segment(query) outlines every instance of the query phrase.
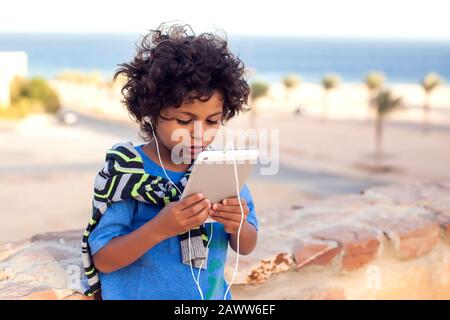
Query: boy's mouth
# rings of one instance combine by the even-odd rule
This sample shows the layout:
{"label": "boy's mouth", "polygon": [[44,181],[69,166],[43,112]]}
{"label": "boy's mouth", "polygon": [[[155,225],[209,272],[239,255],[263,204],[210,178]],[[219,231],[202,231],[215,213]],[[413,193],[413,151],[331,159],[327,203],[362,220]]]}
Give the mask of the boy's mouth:
{"label": "boy's mouth", "polygon": [[203,146],[192,146],[190,147],[191,153],[192,154],[198,153],[202,151],[203,151],[205,147]]}
{"label": "boy's mouth", "polygon": [[191,155],[195,155],[205,150],[205,146],[198,146],[190,145],[192,146],[187,146],[184,148],[186,152],[190,153]]}

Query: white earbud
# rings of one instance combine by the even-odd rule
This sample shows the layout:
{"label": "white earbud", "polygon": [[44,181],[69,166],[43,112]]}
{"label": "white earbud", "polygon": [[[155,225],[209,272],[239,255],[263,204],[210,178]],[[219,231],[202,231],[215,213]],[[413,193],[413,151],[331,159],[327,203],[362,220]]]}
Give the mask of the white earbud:
{"label": "white earbud", "polygon": [[149,123],[153,131],[154,131],[154,128],[151,120],[149,116],[144,116],[143,118],[144,122],[145,122]]}

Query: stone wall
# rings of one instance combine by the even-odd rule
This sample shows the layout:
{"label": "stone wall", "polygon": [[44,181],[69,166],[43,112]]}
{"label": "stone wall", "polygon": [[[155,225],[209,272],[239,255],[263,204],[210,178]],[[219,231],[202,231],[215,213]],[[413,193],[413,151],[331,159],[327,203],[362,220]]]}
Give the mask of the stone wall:
{"label": "stone wall", "polygon": [[[251,255],[240,257],[239,269],[232,292],[235,299],[450,299],[450,183],[418,183],[411,185],[394,185],[367,189],[359,194],[340,195],[321,200],[298,204],[289,210],[259,212],[260,230],[258,234],[258,246]],[[81,299],[86,298],[72,290],[76,287],[81,265],[79,251],[81,230],[41,234],[24,241],[0,244],[0,299]],[[236,254],[230,250],[225,275],[229,282],[235,267]]]}

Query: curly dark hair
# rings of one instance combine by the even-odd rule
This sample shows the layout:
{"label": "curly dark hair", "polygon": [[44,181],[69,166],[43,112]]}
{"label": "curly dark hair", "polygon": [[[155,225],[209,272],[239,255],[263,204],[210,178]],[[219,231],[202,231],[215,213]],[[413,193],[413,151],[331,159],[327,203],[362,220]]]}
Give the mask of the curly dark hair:
{"label": "curly dark hair", "polygon": [[[140,124],[141,133],[145,133],[144,140],[151,132],[151,128],[147,123],[143,123],[142,119],[147,116],[156,121],[161,110],[169,106],[179,107],[185,99],[195,98],[204,101],[208,101],[216,89],[224,96],[224,105],[222,117],[222,124],[241,112],[251,110],[247,105],[250,88],[244,77],[245,73],[244,63],[228,49],[228,40],[210,33],[202,33],[196,36],[189,25],[182,25],[177,24],[167,27],[163,23],[155,30],[151,30],[136,47],[137,52],[130,63],[119,64],[119,68],[113,76],[114,82],[119,75],[126,76],[126,82],[121,91],[124,98],[122,102],[126,105],[131,118]],[[193,32],[190,36],[187,32],[186,26]],[[191,96],[192,92],[197,92],[196,96]]]}

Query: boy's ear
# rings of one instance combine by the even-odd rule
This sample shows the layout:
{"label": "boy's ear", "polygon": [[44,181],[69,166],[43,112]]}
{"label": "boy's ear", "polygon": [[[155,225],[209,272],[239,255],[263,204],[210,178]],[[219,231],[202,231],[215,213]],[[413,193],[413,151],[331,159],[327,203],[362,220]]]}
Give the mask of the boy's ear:
{"label": "boy's ear", "polygon": [[152,119],[148,116],[144,116],[142,120],[142,121],[145,125],[146,121],[148,123],[152,123]]}
{"label": "boy's ear", "polygon": [[144,127],[148,125],[150,125],[150,127],[153,133],[154,132],[155,132],[154,126],[154,122],[153,122],[152,118],[151,118],[148,116],[144,116],[141,121],[141,122]]}

